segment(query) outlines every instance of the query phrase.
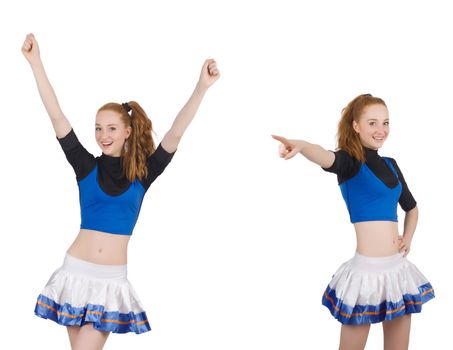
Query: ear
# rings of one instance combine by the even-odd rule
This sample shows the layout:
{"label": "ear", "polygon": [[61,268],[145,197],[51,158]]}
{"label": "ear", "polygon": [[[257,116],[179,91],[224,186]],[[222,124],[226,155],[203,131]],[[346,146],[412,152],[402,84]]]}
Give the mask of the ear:
{"label": "ear", "polygon": [[353,128],[356,133],[360,133],[360,128],[358,123],[354,120],[353,119],[352,126]]}
{"label": "ear", "polygon": [[131,134],[132,130],[131,126],[128,126],[126,129],[126,139],[129,138],[130,134]]}

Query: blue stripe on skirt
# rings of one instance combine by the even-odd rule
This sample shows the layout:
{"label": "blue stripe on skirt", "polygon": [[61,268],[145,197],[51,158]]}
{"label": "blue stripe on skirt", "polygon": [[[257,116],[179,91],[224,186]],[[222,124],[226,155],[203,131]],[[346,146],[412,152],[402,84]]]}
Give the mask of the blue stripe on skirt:
{"label": "blue stripe on skirt", "polygon": [[68,304],[61,305],[43,295],[39,295],[35,309],[35,314],[40,317],[51,320],[61,325],[68,326],[82,326],[88,323],[93,323],[93,327],[97,330],[106,332],[121,333],[134,332],[138,334],[146,332],[151,330],[147,317],[145,312],[137,313],[122,313],[111,311],[105,313],[103,305],[98,305],[88,304],[83,307],[74,307]]}
{"label": "blue stripe on skirt", "polygon": [[392,320],[400,316],[412,313],[417,313],[421,312],[422,304],[434,298],[434,292],[430,282],[418,287],[420,293],[416,294],[407,294],[403,295],[401,300],[397,302],[385,301],[378,305],[359,305],[351,306],[344,304],[342,300],[337,298],[334,289],[327,287],[322,299],[322,304],[328,308],[333,316],[342,324],[357,325],[375,323]]}

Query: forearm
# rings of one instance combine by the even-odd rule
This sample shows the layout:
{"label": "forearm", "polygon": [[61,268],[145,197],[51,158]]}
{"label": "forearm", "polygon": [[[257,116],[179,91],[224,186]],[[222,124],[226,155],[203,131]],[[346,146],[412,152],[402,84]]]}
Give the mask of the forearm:
{"label": "forearm", "polygon": [[411,241],[415,232],[418,220],[418,210],[417,206],[406,213],[404,221],[404,228],[403,235],[404,239]]}
{"label": "forearm", "polygon": [[192,94],[186,103],[180,111],[176,117],[171,127],[167,133],[162,141],[163,147],[169,152],[174,152],[178,146],[179,142],[187,128],[193,120],[207,90],[204,88],[202,88],[198,83]]}
{"label": "forearm", "polygon": [[40,96],[45,107],[51,119],[56,119],[61,118],[63,114],[60,108],[57,98],[53,89],[49,81],[43,65],[40,60],[31,65],[31,66],[36,82]]}
{"label": "forearm", "polygon": [[300,153],[309,160],[325,168],[329,168],[334,163],[335,157],[333,153],[324,149],[324,148],[316,144],[313,144],[302,140],[298,140],[299,143]]}
{"label": "forearm", "polygon": [[60,107],[55,93],[49,81],[43,65],[41,60],[38,60],[31,65],[32,70],[34,75],[39,93],[43,103],[54,127],[57,137],[63,137],[70,131],[71,127],[68,121],[64,115]]}

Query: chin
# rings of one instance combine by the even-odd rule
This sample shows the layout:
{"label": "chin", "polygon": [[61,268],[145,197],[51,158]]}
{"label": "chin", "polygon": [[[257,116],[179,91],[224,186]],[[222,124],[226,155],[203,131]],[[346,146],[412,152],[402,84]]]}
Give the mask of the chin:
{"label": "chin", "polygon": [[111,151],[107,153],[103,153],[105,154],[112,157],[119,157],[121,156],[121,152],[117,152]]}
{"label": "chin", "polygon": [[115,152],[116,151],[112,150],[105,149],[102,147],[100,147],[101,150],[104,155],[110,156],[114,156]]}
{"label": "chin", "polygon": [[382,140],[384,141],[379,142],[377,146],[379,148],[383,147],[385,143],[385,140]]}
{"label": "chin", "polygon": [[368,148],[377,149],[381,148],[384,144],[385,143],[385,139],[380,141],[377,141],[373,139],[368,142]]}

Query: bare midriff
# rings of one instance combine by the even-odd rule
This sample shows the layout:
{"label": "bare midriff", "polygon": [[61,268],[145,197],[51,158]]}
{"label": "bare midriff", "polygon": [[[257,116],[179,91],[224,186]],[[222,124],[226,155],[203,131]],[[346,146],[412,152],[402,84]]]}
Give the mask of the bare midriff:
{"label": "bare midriff", "polygon": [[399,252],[398,230],[398,223],[391,221],[368,221],[364,222],[359,222],[354,224],[357,240],[357,252],[361,255],[373,257],[377,257],[388,256],[396,254]]}
{"label": "bare midriff", "polygon": [[81,229],[77,237],[68,250],[68,254],[76,258],[97,264],[110,265],[122,265],[127,264],[127,249],[130,236],[126,235],[113,234],[99,231],[85,229]]}

